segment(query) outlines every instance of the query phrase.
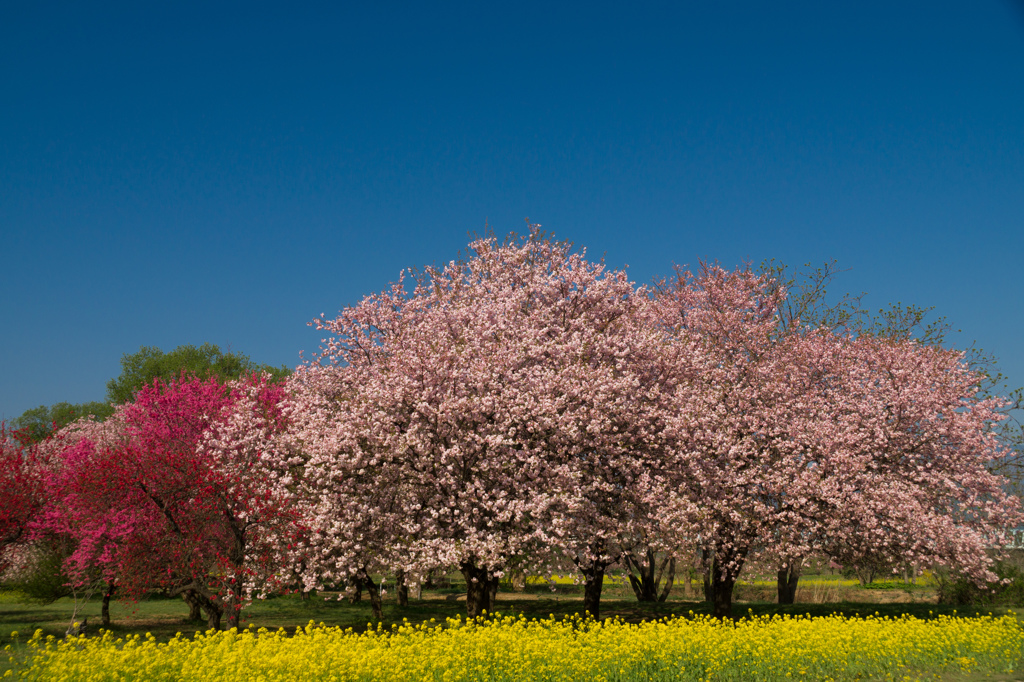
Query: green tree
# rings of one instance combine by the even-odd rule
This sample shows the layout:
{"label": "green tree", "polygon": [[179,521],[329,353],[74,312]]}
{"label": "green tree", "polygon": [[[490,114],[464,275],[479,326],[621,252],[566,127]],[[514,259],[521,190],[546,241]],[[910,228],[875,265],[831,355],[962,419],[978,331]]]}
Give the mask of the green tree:
{"label": "green tree", "polygon": [[101,422],[113,413],[113,407],[109,404],[98,402],[90,402],[75,404],[64,402],[59,402],[49,407],[43,405],[27,410],[20,416],[11,421],[11,425],[25,442],[34,443],[44,440],[57,430],[83,417],[92,416]]}
{"label": "green tree", "polygon": [[276,367],[256,364],[246,355],[233,352],[223,353],[217,345],[206,343],[198,347],[191,345],[182,345],[167,353],[156,347],[141,346],[137,353],[122,355],[122,373],[107,383],[107,398],[110,403],[121,404],[132,400],[138,390],[158,378],[166,382],[176,378],[183,372],[204,379],[215,375],[221,382],[256,373],[268,372],[276,381],[286,377],[292,372],[286,366]]}

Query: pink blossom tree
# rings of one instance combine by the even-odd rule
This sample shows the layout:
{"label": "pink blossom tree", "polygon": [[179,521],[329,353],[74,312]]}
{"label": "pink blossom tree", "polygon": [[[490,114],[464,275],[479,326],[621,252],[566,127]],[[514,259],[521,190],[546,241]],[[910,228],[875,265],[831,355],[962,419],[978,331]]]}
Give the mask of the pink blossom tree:
{"label": "pink blossom tree", "polygon": [[836,488],[834,503],[837,513],[828,518],[826,533],[830,553],[843,564],[903,563],[952,566],[979,583],[994,580],[988,550],[1006,544],[1006,530],[1022,523],[1019,499],[1006,492],[1006,479],[990,471],[1004,459],[1015,455],[997,438],[1006,400],[982,394],[983,377],[966,365],[963,353],[904,339],[864,336],[849,340],[844,349],[844,370],[838,379],[845,402],[837,406],[829,423],[835,455],[844,465],[844,485]]}
{"label": "pink blossom tree", "polygon": [[[715,266],[703,266],[697,277],[685,272],[661,291],[662,318],[688,352],[680,355],[679,375],[691,378],[681,389],[672,423],[680,448],[665,475],[673,512],[665,517],[697,538],[705,571],[705,592],[717,616],[730,614],[732,588],[745,563],[753,557],[788,564],[819,550],[838,557],[870,551],[905,556],[909,546],[920,561],[954,561],[981,577],[988,562],[983,549],[1016,516],[1017,500],[999,492],[1001,480],[987,473],[985,463],[1003,456],[992,434],[996,402],[978,399],[978,377],[962,365],[959,355],[909,342],[901,343],[779,321],[786,290],[748,271],[727,272]],[[895,373],[896,356],[916,370]],[[936,478],[927,480],[914,472],[934,466]],[[907,546],[908,534],[922,539]],[[938,538],[942,528],[948,543]]]}
{"label": "pink blossom tree", "polygon": [[499,575],[514,563],[538,570],[574,564],[584,574],[588,608],[596,614],[604,570],[622,556],[624,541],[631,544],[648,518],[638,490],[646,484],[644,459],[661,453],[659,410],[670,375],[657,367],[665,348],[660,331],[644,323],[641,313],[651,301],[624,276],[533,230],[528,237],[499,244],[494,238],[472,242],[470,259],[414,275],[409,290],[404,277],[387,291],[368,297],[333,320],[318,319],[315,326],[330,333],[314,362],[296,374],[298,444],[291,450],[305,452],[304,479],[315,502],[319,564],[329,564],[331,577],[352,576],[390,566],[404,573],[422,573],[432,567],[457,565],[467,581],[467,609],[472,616],[492,607]]}

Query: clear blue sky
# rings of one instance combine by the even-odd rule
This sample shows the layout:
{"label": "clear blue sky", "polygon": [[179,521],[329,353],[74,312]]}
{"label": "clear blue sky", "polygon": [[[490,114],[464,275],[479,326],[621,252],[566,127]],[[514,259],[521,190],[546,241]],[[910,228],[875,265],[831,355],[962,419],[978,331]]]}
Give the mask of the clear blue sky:
{"label": "clear blue sky", "polygon": [[300,350],[314,351],[320,337],[304,323],[385,287],[403,267],[450,261],[487,220],[499,232],[521,229],[527,216],[643,281],[706,257],[730,266],[771,257],[793,264],[837,259],[845,269],[837,287],[867,294],[871,308],[897,301],[935,307],[961,330],[957,345],[973,341],[996,354],[1014,386],[1024,383],[1024,5],[1006,0],[970,2],[642,3],[337,3],[317,8],[247,3],[90,3],[8,2],[0,4],[0,417],[11,418],[36,405],[101,399],[122,355],[143,345],[220,344],[270,364],[298,365]]}

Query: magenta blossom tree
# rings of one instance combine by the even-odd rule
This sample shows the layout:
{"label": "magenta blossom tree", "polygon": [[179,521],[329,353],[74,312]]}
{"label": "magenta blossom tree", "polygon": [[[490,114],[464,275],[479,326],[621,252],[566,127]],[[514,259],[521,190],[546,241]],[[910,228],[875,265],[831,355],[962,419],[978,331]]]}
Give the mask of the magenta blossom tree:
{"label": "magenta blossom tree", "polygon": [[259,377],[222,386],[215,381],[184,377],[165,386],[158,381],[138,393],[135,402],[119,406],[113,417],[104,423],[80,422],[59,433],[66,441],[48,481],[51,501],[36,530],[73,537],[76,548],[69,560],[70,573],[82,580],[99,573],[129,599],[156,588],[187,596],[185,600],[207,612],[208,625],[217,627],[226,609],[229,625],[236,626],[242,604],[278,575],[277,549],[290,540],[292,513],[288,500],[278,496],[263,456],[264,447],[284,426],[287,410],[282,389]]}

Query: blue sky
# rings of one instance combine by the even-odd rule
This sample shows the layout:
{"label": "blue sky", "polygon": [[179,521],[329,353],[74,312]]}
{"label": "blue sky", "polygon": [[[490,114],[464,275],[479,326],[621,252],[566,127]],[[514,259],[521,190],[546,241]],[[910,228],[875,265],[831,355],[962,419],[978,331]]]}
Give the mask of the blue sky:
{"label": "blue sky", "polygon": [[964,332],[952,340],[961,347],[974,341],[995,354],[1013,386],[1024,384],[1024,5],[1006,0],[972,2],[724,3],[344,3],[302,8],[244,3],[0,4],[0,320],[0,418],[11,418],[36,405],[101,399],[125,352],[206,341],[246,353],[258,362],[294,365],[320,341],[305,323],[320,312],[330,314],[393,281],[402,267],[447,262],[488,222],[499,233],[522,229],[526,216],[643,281],[706,257],[730,266],[771,257],[793,264],[839,260],[841,291],[864,292],[872,309],[897,301],[933,307]]}

